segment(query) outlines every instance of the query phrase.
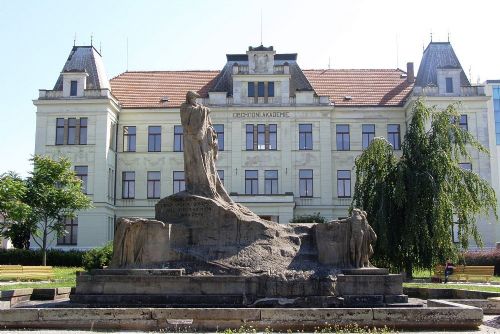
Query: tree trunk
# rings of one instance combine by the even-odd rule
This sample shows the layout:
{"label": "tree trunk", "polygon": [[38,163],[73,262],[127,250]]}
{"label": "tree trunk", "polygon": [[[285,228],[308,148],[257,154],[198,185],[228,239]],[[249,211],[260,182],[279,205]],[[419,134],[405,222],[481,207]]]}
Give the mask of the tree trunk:
{"label": "tree trunk", "polygon": [[42,266],[46,266],[47,264],[47,219],[45,219],[45,223],[43,232],[42,247]]}
{"label": "tree trunk", "polygon": [[409,280],[413,279],[413,265],[411,261],[409,261],[405,263],[406,278]]}

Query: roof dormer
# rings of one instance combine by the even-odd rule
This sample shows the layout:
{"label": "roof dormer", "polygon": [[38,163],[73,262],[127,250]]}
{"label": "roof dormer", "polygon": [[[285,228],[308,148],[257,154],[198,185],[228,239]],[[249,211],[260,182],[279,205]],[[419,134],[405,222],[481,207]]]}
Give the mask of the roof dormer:
{"label": "roof dormer", "polygon": [[248,57],[249,69],[249,74],[274,74],[274,55],[277,53],[274,51],[272,46],[268,47],[264,47],[262,44],[258,47],[249,47],[249,49],[246,53]]}
{"label": "roof dormer", "polygon": [[87,81],[88,73],[85,71],[68,71],[61,73],[62,79],[62,85],[63,97],[84,97],[84,90],[87,89]]}
{"label": "roof dormer", "polygon": [[437,84],[439,91],[439,95],[459,95],[461,90],[461,83],[460,78],[462,70],[461,68],[450,68],[452,67],[446,68],[437,68]]}

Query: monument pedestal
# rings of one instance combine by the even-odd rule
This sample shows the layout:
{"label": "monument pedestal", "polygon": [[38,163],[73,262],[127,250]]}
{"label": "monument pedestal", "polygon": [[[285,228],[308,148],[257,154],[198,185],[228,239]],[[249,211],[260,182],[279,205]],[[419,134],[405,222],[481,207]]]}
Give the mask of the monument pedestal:
{"label": "monument pedestal", "polygon": [[389,274],[387,269],[381,268],[361,268],[357,269],[344,269],[341,274],[337,275],[336,293],[342,301],[343,307],[375,307],[390,306],[390,304],[403,303],[408,303],[408,296],[403,294],[403,289],[402,285],[403,281],[401,274]]}
{"label": "monument pedestal", "polygon": [[265,306],[275,304],[291,306],[318,304],[329,302],[334,292],[334,280],[327,277],[322,278],[314,277],[288,277],[264,275],[243,276],[239,275],[209,275],[205,276],[185,275],[183,269],[105,269],[94,270],[89,273],[80,273],[77,277],[77,282],[75,293],[70,296],[72,302],[94,306],[109,306],[140,305],[144,306],[225,307]]}

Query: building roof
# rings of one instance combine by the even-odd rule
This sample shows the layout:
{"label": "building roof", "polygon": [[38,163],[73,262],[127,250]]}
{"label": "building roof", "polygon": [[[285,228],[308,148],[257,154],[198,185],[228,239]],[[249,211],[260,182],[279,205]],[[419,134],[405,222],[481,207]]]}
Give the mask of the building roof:
{"label": "building roof", "polygon": [[[97,50],[92,46],[74,46],[71,51],[67,60],[61,72],[85,72],[88,74],[86,86],[87,89],[99,89],[110,88],[109,83],[101,56]],[[60,73],[53,90],[63,91],[63,79],[62,74]]]}
{"label": "building roof", "polygon": [[[287,63],[289,67],[291,79],[290,82],[290,93],[293,94],[296,90],[303,91],[312,91],[313,89],[297,63],[297,54],[276,54],[274,57],[274,65],[283,65]],[[233,65],[236,63],[241,66],[249,66],[248,55],[244,54],[228,54],[226,64],[218,77],[215,81],[214,86],[210,88],[210,91],[219,92],[228,92],[228,95],[232,95],[233,86],[232,88],[233,81],[232,79],[233,73]],[[252,49],[256,50],[257,48]]]}
{"label": "building roof", "polygon": [[[186,92],[190,90],[196,91],[203,97],[208,97],[208,88],[213,86],[213,81],[220,72],[218,71],[127,71],[110,80],[113,95],[118,99],[124,108],[158,108],[179,107],[185,100]],[[169,100],[165,103],[164,98]]]}
{"label": "building roof", "polygon": [[470,86],[470,83],[452,47],[450,42],[430,42],[426,49],[424,51],[417,75],[415,85],[420,87],[431,86],[437,86],[437,69],[460,69],[461,71],[460,76],[461,86]]}
{"label": "building roof", "polygon": [[[413,84],[407,83],[404,71],[397,69],[357,69],[341,70],[337,69],[323,70],[301,70],[297,67],[290,66],[290,74],[294,77],[293,71],[301,71],[295,74],[295,81],[293,91],[305,87],[309,90],[314,90],[318,96],[329,96],[330,100],[339,106],[400,106],[404,104],[411,91]],[[228,62],[222,71],[155,71],[125,72],[111,80],[112,93],[121,103],[123,108],[158,108],[179,107],[185,99],[185,95],[188,90],[195,90],[203,97],[207,97],[209,91],[225,91],[230,92],[232,88],[231,78],[232,62]],[[169,101],[165,104],[162,100],[165,96]],[[351,95],[350,100],[344,98]]]}
{"label": "building roof", "polygon": [[327,69],[325,70],[302,70],[316,92],[320,96],[329,96],[330,100],[337,106],[399,106],[404,105],[414,85],[406,80],[406,73],[399,69]]}

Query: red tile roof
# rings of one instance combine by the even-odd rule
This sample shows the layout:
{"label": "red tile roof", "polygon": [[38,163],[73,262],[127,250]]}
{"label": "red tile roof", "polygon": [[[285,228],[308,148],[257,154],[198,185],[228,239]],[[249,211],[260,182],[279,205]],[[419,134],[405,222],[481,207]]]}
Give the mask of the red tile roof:
{"label": "red tile roof", "polygon": [[[404,104],[414,85],[409,83],[400,75],[405,73],[398,69],[330,69],[328,70],[303,70],[303,72],[319,96],[329,96],[330,100],[338,106],[399,106]],[[112,92],[121,103],[123,108],[167,108],[178,107],[185,99],[185,95],[188,90],[195,90],[203,97],[208,96],[208,91],[212,86],[219,71],[144,71],[142,72],[125,72],[110,80]],[[166,104],[160,100],[165,97],[169,99]],[[353,99],[347,100],[345,96],[349,96]]]}
{"label": "red tile roof", "polygon": [[[211,87],[213,79],[218,75],[219,71],[134,71],[132,72],[125,72],[110,80],[111,88],[113,94],[120,102],[123,108],[154,108],[179,107],[185,100],[187,90],[196,90],[203,98],[207,96],[209,87]],[[160,100],[166,96],[169,101],[166,103]]]}
{"label": "red tile roof", "polygon": [[[319,96],[329,96],[330,100],[337,106],[398,106],[404,104],[414,85],[406,82],[406,77],[400,76],[406,73],[398,69],[329,69],[327,70],[303,70],[303,72]],[[345,99],[348,95],[353,99]]]}

